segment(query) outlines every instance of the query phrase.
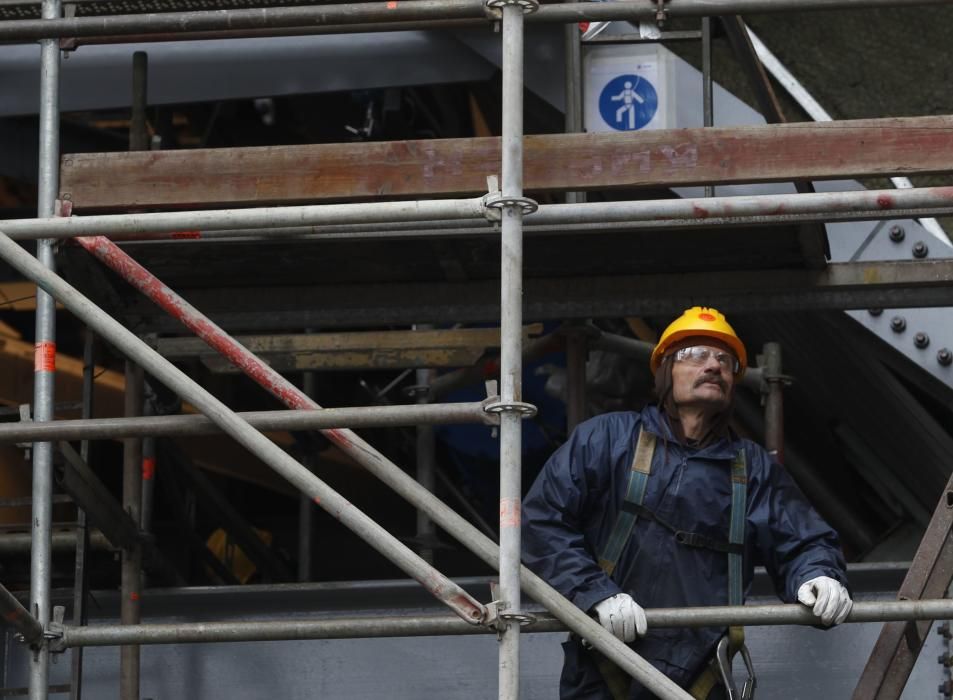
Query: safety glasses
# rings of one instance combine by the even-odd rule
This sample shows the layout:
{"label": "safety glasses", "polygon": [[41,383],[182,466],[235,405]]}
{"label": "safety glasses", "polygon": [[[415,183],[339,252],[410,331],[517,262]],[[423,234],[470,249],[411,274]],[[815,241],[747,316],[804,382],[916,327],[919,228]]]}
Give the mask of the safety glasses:
{"label": "safety glasses", "polygon": [[708,362],[709,358],[714,357],[723,369],[727,370],[733,374],[737,374],[740,369],[739,361],[735,356],[730,353],[704,346],[691,346],[677,350],[675,354],[675,360],[680,361],[687,362],[691,364],[701,366]]}

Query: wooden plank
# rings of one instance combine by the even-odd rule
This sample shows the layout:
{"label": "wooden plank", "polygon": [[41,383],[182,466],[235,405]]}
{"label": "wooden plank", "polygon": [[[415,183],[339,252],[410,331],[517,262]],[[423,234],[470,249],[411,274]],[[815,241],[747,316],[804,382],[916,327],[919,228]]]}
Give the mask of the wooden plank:
{"label": "wooden plank", "polygon": [[[485,191],[485,176],[499,173],[500,139],[481,138],[122,153],[66,154],[61,159],[61,198],[72,200],[76,210],[112,210],[143,207],[160,208],[309,203],[342,200],[473,195]],[[818,123],[796,123],[751,127],[690,129],[602,134],[564,134],[525,137],[524,176],[526,191],[545,191],[697,185],[831,179],[950,171],[953,148],[953,115]]]}
{"label": "wooden plank", "polygon": [[[236,339],[278,371],[381,369],[398,369],[424,367],[459,367],[470,366],[491,347],[499,347],[501,331],[497,328],[391,331],[286,335],[244,336]],[[199,357],[213,372],[236,373],[238,369],[198,338],[161,338],[156,343],[157,350],[168,359]],[[542,332],[542,324],[532,324],[524,328],[523,339],[525,343]]]}

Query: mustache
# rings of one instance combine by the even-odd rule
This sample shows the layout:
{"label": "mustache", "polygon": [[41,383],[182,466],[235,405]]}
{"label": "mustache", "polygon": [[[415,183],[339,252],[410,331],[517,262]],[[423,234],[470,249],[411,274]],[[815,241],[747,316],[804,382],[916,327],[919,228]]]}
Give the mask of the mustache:
{"label": "mustache", "polygon": [[697,387],[707,383],[715,384],[725,391],[727,391],[727,385],[724,379],[720,375],[714,374],[706,374],[696,380],[693,386]]}

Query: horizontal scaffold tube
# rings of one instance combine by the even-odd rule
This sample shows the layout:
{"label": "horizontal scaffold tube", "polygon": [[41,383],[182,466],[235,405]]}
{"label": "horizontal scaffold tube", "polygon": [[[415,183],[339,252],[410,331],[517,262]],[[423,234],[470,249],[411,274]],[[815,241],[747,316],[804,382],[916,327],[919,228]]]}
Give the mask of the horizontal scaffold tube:
{"label": "horizontal scaffold tube", "polygon": [[[386,637],[469,635],[494,632],[491,628],[470,626],[455,616],[444,616],[342,618],[330,620],[301,620],[222,622],[65,627],[57,645],[65,648],[85,646],[108,646],[126,644],[160,644]],[[725,606],[690,608],[645,609],[649,628],[680,627],[787,625],[817,625],[817,618],[803,605],[776,605]],[[856,602],[846,622],[851,623],[953,619],[953,600]],[[526,633],[565,632],[566,626],[549,613],[540,613],[523,629]]]}
{"label": "horizontal scaffold tube", "polygon": [[848,213],[856,211],[880,211],[891,212],[897,209],[929,209],[934,206],[953,210],[953,186],[900,190],[867,190],[798,194],[753,195],[742,196],[613,202],[591,202],[572,204],[554,204],[540,206],[538,211],[527,218],[535,224],[563,224],[617,223],[635,220],[665,219],[702,220],[718,218],[773,217],[802,214]]}
{"label": "horizontal scaffold tube", "polygon": [[[458,226],[465,221],[484,220],[484,199],[472,199],[301,206],[60,217],[0,221],[0,228],[12,239],[68,238],[95,235],[120,238],[200,239],[202,231],[227,231],[230,237],[263,235],[262,230],[273,235],[299,236],[309,231],[320,236],[322,226],[338,226],[346,224],[396,224],[422,222],[425,226]],[[865,190],[842,192],[760,195],[702,198],[541,205],[537,212],[526,216],[527,231],[536,226],[564,226],[646,222],[750,223],[765,224],[776,218],[780,224],[792,217],[834,215],[842,217],[856,213],[882,214],[893,219],[900,213],[915,217],[919,213],[953,213],[953,186],[900,190]]]}
{"label": "horizontal scaffold tube", "polygon": [[[32,545],[30,533],[7,533],[0,535],[0,555],[8,555],[20,553],[29,553]],[[52,536],[52,550],[57,551],[64,551],[75,550],[77,541],[76,531],[53,531]],[[106,550],[113,548],[102,532],[94,531],[90,533],[90,548],[94,550]]]}
{"label": "horizontal scaffold tube", "polygon": [[483,219],[485,210],[483,198],[386,202],[235,209],[85,216],[56,217],[0,221],[0,230],[15,240],[50,238],[67,238],[97,235],[110,236],[119,235],[172,233],[171,238],[190,238],[194,230],[243,229],[262,227],[295,227],[305,225],[315,226],[354,223],[383,223],[407,221],[427,221],[437,219]]}
{"label": "horizontal scaffold tube", "polygon": [[[416,0],[402,3],[366,2],[296,7],[277,7],[64,18],[51,20],[13,20],[0,23],[0,41],[28,41],[47,38],[136,35],[137,41],[145,41],[153,34],[275,29],[306,27],[316,34],[326,27],[331,32],[341,25],[353,25],[353,31],[380,31],[382,23],[408,27],[413,23],[437,20],[471,20],[478,22],[487,20],[483,0]],[[670,17],[695,17],[720,15],[895,7],[949,4],[950,0],[671,0],[663,6]],[[653,0],[628,0],[596,3],[571,3],[543,6],[526,18],[531,22],[570,23],[582,21],[655,19],[659,5]]]}
{"label": "horizontal scaffold tube", "polygon": [[[471,423],[498,425],[498,417],[483,410],[488,401],[465,403],[429,404],[263,411],[237,413],[238,416],[260,431],[299,431],[346,427],[355,428],[390,427]],[[206,435],[220,433],[221,429],[211,420],[201,414],[120,418],[107,418],[51,421],[43,424],[30,422],[0,424],[0,443],[76,440]]]}
{"label": "horizontal scaffold tube", "polygon": [[41,639],[43,635],[43,630],[41,625],[6,587],[0,585],[0,616],[23,636],[24,641],[29,644],[33,644]]}

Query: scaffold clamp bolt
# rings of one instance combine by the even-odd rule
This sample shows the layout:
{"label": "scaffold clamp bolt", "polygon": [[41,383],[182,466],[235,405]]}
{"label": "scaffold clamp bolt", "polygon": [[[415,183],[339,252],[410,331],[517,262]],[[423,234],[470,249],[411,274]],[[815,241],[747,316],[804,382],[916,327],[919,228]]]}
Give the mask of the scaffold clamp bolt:
{"label": "scaffold clamp bolt", "polygon": [[64,642],[64,628],[65,606],[54,606],[52,617],[44,633],[44,639],[47,641],[50,651],[54,653],[63,653],[66,649]]}

